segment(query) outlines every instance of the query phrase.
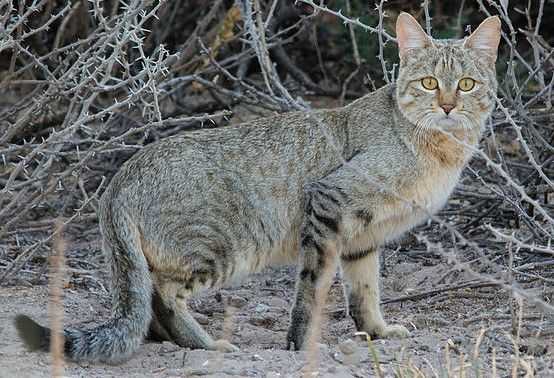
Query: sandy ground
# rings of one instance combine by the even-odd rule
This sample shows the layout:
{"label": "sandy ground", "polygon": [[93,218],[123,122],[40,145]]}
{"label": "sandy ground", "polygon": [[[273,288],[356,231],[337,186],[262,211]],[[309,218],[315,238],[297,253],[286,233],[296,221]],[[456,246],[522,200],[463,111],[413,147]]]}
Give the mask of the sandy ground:
{"label": "sandy ground", "polygon": [[[376,357],[383,376],[414,376],[418,370],[425,376],[459,376],[461,367],[469,377],[481,372],[482,376],[491,376],[493,372],[493,354],[498,376],[508,376],[515,361],[519,361],[519,371],[522,375],[527,367],[538,377],[554,376],[554,336],[552,332],[553,319],[547,319],[531,308],[525,308],[520,332],[522,336],[515,349],[508,336],[511,325],[508,295],[495,287],[455,290],[420,299],[384,305],[386,320],[406,325],[413,333],[406,340],[375,340],[370,344],[354,335],[355,329],[352,320],[345,315],[342,289],[338,277],[332,287],[322,331],[322,339],[315,353],[284,351],[289,310],[294,292],[294,270],[289,267],[257,274],[238,286],[208,293],[191,301],[190,306],[195,312],[195,317],[217,338],[225,336],[240,348],[240,352],[223,354],[211,351],[182,349],[171,343],[145,343],[131,360],[119,366],[67,363],[65,374],[72,377],[179,377],[200,376],[223,377],[273,377],[300,376],[312,367],[312,372],[304,376],[333,377],[360,377],[377,376]],[[0,287],[0,377],[41,377],[50,375],[50,359],[48,354],[27,352],[17,337],[11,321],[15,313],[25,313],[44,323],[47,319],[48,290],[45,285]],[[432,266],[428,260],[408,259],[397,253],[387,258],[383,288],[384,299],[419,293],[437,287],[437,281],[451,270],[449,266],[438,260]],[[108,316],[109,295],[97,285],[75,285],[70,282],[65,290],[65,322],[69,325],[81,323],[91,327]],[[466,280],[463,274],[453,271],[442,281],[441,287]],[[478,335],[481,329],[486,331],[479,342]]]}

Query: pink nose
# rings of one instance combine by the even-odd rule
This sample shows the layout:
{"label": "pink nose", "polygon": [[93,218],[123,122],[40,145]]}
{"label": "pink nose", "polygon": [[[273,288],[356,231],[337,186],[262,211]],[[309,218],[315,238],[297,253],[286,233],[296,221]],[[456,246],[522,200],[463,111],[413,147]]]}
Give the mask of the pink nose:
{"label": "pink nose", "polygon": [[442,104],[441,107],[447,115],[451,112],[454,107],[454,105],[448,104]]}

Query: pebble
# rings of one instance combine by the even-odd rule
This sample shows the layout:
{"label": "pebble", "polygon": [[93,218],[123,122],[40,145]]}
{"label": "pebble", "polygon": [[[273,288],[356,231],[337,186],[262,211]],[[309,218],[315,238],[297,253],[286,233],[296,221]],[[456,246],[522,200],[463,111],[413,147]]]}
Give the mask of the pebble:
{"label": "pebble", "polygon": [[266,312],[271,308],[268,305],[260,303],[261,304],[256,305],[255,310],[255,311],[259,313]]}
{"label": "pebble", "polygon": [[253,354],[251,358],[252,360],[253,361],[263,361],[263,359],[260,355],[256,354],[254,354],[254,356]]}
{"label": "pebble", "polygon": [[350,339],[347,339],[338,345],[339,350],[343,353],[344,359],[343,363],[346,365],[356,365],[360,360],[360,356],[359,349],[357,343]]}
{"label": "pebble", "polygon": [[181,349],[181,348],[177,346],[173,343],[168,341],[163,341],[161,345],[158,350],[158,353],[162,354],[166,354],[173,353]]}
{"label": "pebble", "polygon": [[339,349],[343,354],[348,355],[354,354],[358,349],[358,347],[356,343],[352,340],[351,339],[347,339],[338,345]]}
{"label": "pebble", "polygon": [[275,322],[274,318],[270,316],[260,315],[255,315],[249,319],[249,323],[253,324],[253,325],[262,327],[266,328],[270,328]]}
{"label": "pebble", "polygon": [[287,301],[281,298],[275,297],[270,297],[266,302],[269,306],[277,308],[287,308],[288,310],[289,305]]}
{"label": "pebble", "polygon": [[239,296],[233,295],[235,296],[231,296],[228,300],[228,305],[229,305],[236,308],[241,308],[245,306],[248,302],[245,298]]}

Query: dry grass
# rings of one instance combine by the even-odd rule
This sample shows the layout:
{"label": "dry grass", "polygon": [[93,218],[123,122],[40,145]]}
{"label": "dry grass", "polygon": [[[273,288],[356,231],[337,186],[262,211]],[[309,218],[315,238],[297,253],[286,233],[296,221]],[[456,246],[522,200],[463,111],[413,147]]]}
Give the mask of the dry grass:
{"label": "dry grass", "polygon": [[50,297],[48,310],[50,323],[50,328],[52,332],[51,344],[52,372],[52,377],[60,377],[64,376],[64,355],[63,316],[63,292],[65,272],[65,256],[66,244],[63,238],[63,223],[59,220],[55,225],[59,229],[53,242],[53,253],[50,259],[50,268],[49,287]]}

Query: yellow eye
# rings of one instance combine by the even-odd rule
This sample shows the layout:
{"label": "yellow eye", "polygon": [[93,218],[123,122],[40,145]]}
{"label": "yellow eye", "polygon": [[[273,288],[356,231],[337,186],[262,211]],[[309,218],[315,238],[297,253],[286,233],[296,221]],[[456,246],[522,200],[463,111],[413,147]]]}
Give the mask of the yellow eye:
{"label": "yellow eye", "polygon": [[431,77],[426,77],[421,80],[421,82],[423,87],[428,90],[432,90],[437,89],[438,85],[438,81],[435,78]]}
{"label": "yellow eye", "polygon": [[469,91],[474,88],[475,84],[475,80],[474,80],[470,78],[464,78],[460,80],[458,84],[458,88],[463,91]]}

